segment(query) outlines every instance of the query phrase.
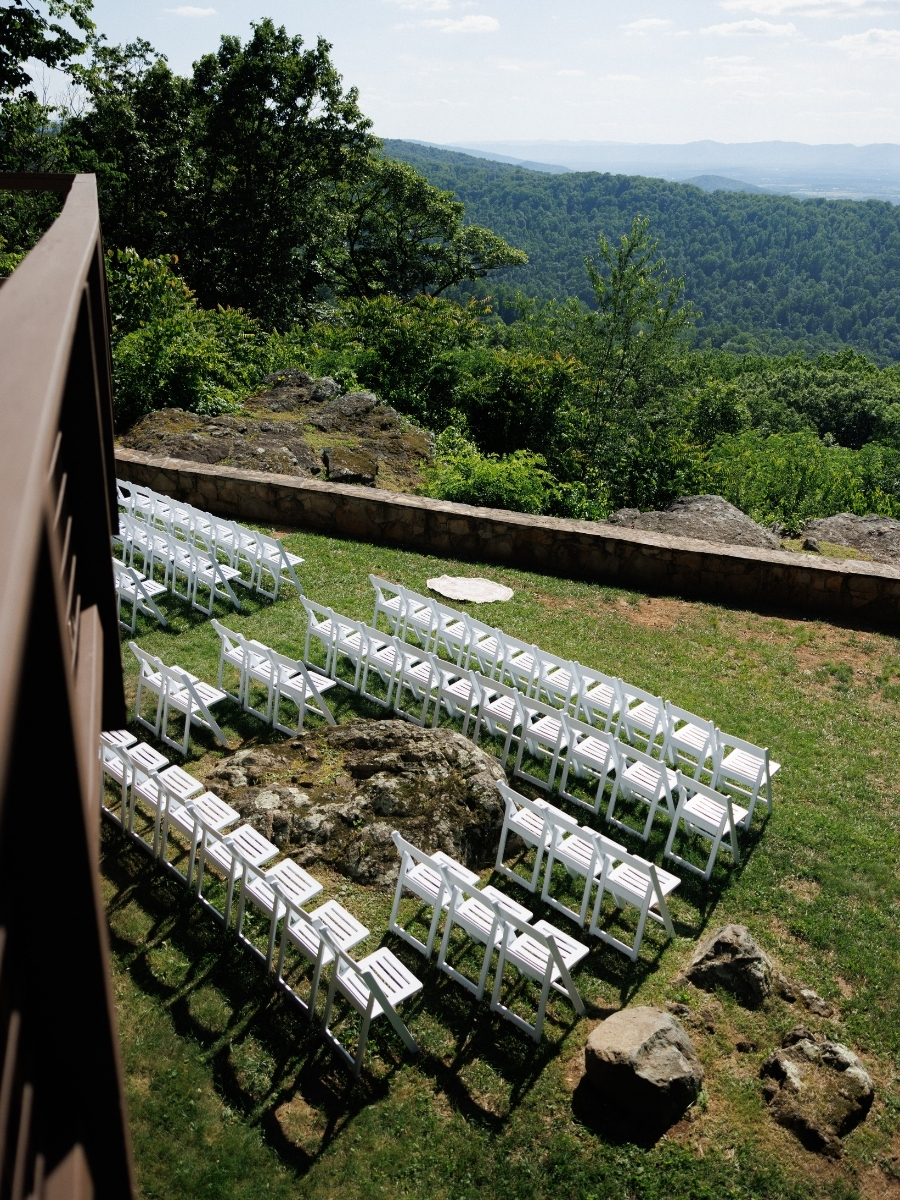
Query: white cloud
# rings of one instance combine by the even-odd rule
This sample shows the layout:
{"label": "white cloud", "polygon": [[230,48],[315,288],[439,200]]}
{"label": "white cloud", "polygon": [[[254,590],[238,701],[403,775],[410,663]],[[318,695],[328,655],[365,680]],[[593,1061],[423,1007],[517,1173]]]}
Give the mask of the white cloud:
{"label": "white cloud", "polygon": [[434,11],[445,11],[451,7],[451,0],[386,0],[386,2],[396,4],[405,9],[413,10]]}
{"label": "white cloud", "polygon": [[564,69],[556,72],[557,75],[562,76],[582,76],[586,74],[583,70],[575,69]]}
{"label": "white cloud", "polygon": [[484,33],[493,32],[500,28],[499,22],[496,18],[484,15],[471,15],[458,20],[447,19],[431,20],[423,23],[429,26],[439,28],[441,32],[446,34],[463,33]]}
{"label": "white cloud", "polygon": [[704,58],[704,62],[709,63],[719,64],[723,66],[731,64],[745,64],[752,61],[750,57],[745,55],[739,55],[735,56],[708,56]]}
{"label": "white cloud", "polygon": [[779,25],[757,18],[721,24],[705,28],[700,32],[722,36],[762,35],[771,37],[780,36],[794,36],[798,31],[793,23]]}
{"label": "white cloud", "polygon": [[609,75],[602,77],[604,82],[609,82],[623,83],[628,82],[640,82],[640,77],[633,75]]}
{"label": "white cloud", "polygon": [[620,27],[628,33],[633,33],[642,34],[653,29],[660,29],[673,23],[671,20],[659,18],[642,18]]}
{"label": "white cloud", "polygon": [[202,8],[190,5],[164,9],[164,11],[178,16],[191,18],[196,17],[205,17],[217,14],[216,10],[211,7]]}
{"label": "white cloud", "polygon": [[720,0],[721,7],[729,11],[749,11],[769,16],[780,16],[786,13],[795,13],[811,16],[850,16],[864,12],[881,12],[886,7],[897,8],[897,0],[886,0],[886,3],[872,0]]}
{"label": "white cloud", "polygon": [[854,59],[886,57],[891,58],[900,58],[900,30],[889,30],[874,28],[862,33],[845,36],[828,44],[845,51]]}

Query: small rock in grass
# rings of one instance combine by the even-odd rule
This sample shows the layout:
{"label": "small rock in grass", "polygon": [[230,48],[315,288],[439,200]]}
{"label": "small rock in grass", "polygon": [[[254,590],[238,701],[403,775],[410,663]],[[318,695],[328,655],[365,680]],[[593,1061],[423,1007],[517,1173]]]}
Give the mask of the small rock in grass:
{"label": "small rock in grass", "polygon": [[734,993],[741,1003],[750,1008],[758,1007],[769,996],[772,986],[772,965],[768,956],[756,943],[745,926],[730,924],[714,931],[701,940],[684,976],[696,986],[707,990],[722,987]]}
{"label": "small rock in grass", "polygon": [[774,975],[774,986],[778,995],[788,1003],[795,1003],[797,998],[796,991],[794,987],[783,973],[779,972]]}
{"label": "small rock in grass", "polygon": [[810,1031],[797,1025],[783,1039],[782,1048],[772,1052],[761,1066],[760,1073],[764,1081],[764,1095],[773,1119],[794,1131],[807,1147],[830,1157],[839,1158],[844,1150],[840,1139],[865,1119],[874,1099],[874,1083],[854,1052],[844,1045],[826,1040],[818,1041]]}
{"label": "small rock in grass", "polygon": [[834,1011],[833,1006],[821,997],[811,988],[800,988],[799,993],[807,1009],[816,1015],[824,1017],[829,1017],[833,1015]]}
{"label": "small rock in grass", "polygon": [[821,553],[821,547],[818,539],[808,534],[803,540],[801,546],[802,550],[817,553]]}

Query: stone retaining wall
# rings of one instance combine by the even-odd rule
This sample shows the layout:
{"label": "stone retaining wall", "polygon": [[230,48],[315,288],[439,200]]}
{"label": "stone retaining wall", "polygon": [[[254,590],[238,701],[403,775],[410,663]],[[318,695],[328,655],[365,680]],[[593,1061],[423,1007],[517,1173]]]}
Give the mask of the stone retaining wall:
{"label": "stone retaining wall", "polygon": [[854,619],[885,628],[900,623],[900,569],[877,563],[821,558],[791,552],[746,548],[640,531],[598,523],[551,518],[469,506],[376,489],[156,457],[141,452],[118,449],[116,455],[119,476],[221,515],[282,527],[291,526],[361,541],[399,546],[451,558],[507,565],[547,574],[594,581],[630,589],[714,601],[736,602],[747,608],[788,609],[800,614]]}

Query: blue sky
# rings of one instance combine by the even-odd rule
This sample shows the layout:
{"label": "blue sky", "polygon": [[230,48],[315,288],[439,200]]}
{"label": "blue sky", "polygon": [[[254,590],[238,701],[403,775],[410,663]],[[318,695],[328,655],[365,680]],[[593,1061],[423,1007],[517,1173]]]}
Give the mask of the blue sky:
{"label": "blue sky", "polygon": [[329,0],[329,4],[288,0],[198,0],[193,5],[137,0],[94,0],[97,24],[113,43],[143,36],[167,55],[174,69],[187,73],[194,58],[216,46],[221,33],[247,34],[250,22],[267,15],[308,40],[321,33],[334,45],[333,57],[347,84],[355,84],[378,135],[454,143],[508,139],[577,139],[670,142],[709,138],[721,141],[900,142],[900,0],[674,0],[636,4],[626,0],[443,0]]}

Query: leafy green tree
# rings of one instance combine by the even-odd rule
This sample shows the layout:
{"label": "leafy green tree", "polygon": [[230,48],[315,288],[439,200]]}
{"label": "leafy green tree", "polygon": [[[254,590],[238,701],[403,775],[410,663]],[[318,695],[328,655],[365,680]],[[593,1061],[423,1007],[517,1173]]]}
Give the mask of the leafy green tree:
{"label": "leafy green tree", "polygon": [[525,265],[528,257],[489,230],[463,223],[464,205],[454,199],[452,193],[434,188],[422,175],[407,164],[373,154],[361,179],[342,187],[339,198],[344,237],[328,255],[328,265],[339,292],[364,300],[384,293],[407,297],[420,293],[436,295],[463,281],[480,279],[496,268]]}
{"label": "leafy green tree", "polygon": [[371,122],[360,112],[356,88],[343,92],[341,78],[330,60],[330,45],[322,39],[308,51],[299,36],[291,37],[267,19],[253,25],[253,35],[244,46],[237,37],[223,37],[218,53],[206,55],[195,65],[191,88],[193,104],[192,151],[197,174],[189,242],[183,252],[185,272],[203,304],[232,304],[248,308],[266,324],[284,327],[297,318],[328,275],[324,260],[341,218],[336,200],[342,189],[365,175],[374,141],[369,132]]}
{"label": "leafy green tree", "polygon": [[174,253],[183,255],[193,217],[196,170],[191,148],[193,110],[190,83],[174,74],[163,56],[157,54],[149,43],[142,39],[124,46],[96,45],[90,65],[75,72],[90,101],[82,113],[68,113],[59,135],[77,169],[97,174],[102,227],[107,245],[120,250],[130,248],[149,258]]}
{"label": "leafy green tree", "polygon": [[[0,7],[0,97],[7,97],[26,88],[33,100],[35,95],[30,90],[33,79],[28,66],[28,60],[35,60],[51,68],[66,69],[76,57],[84,52],[95,28],[89,14],[92,8],[92,0],[46,0],[46,14],[30,0],[12,0]],[[83,36],[60,24],[59,18],[67,18]]]}

